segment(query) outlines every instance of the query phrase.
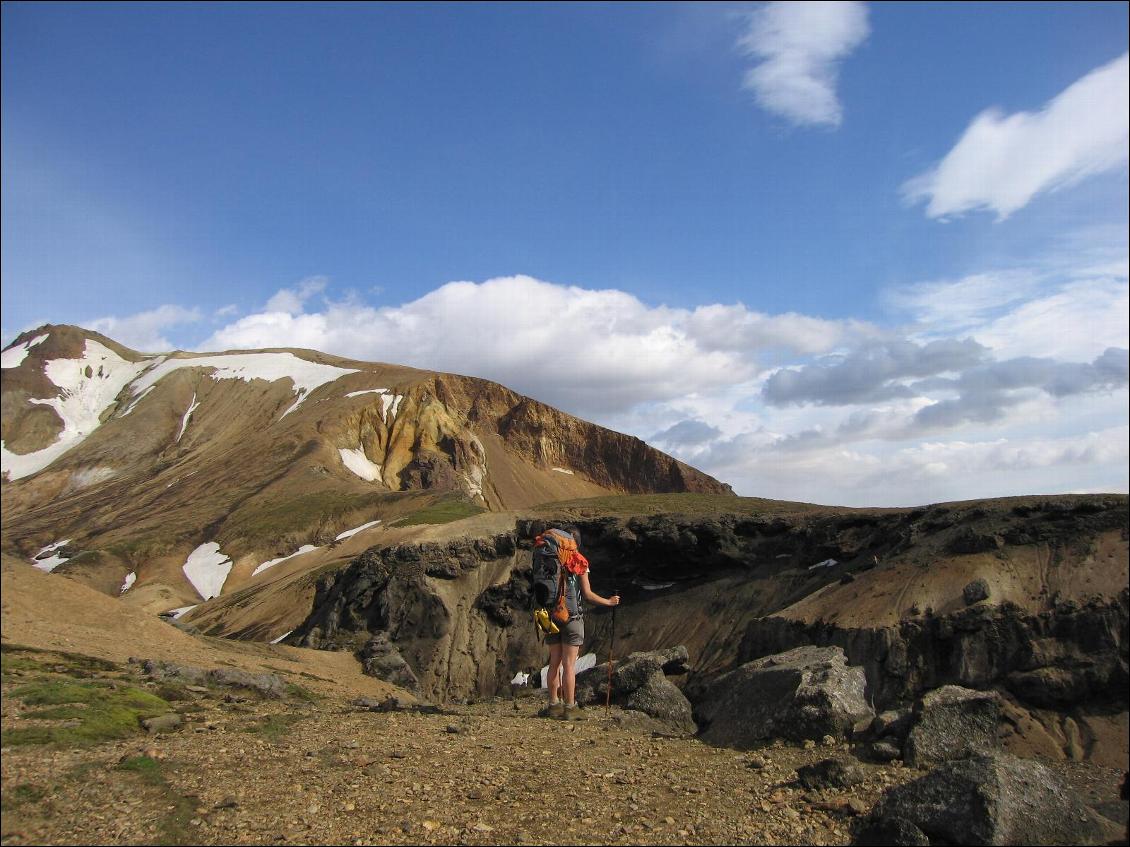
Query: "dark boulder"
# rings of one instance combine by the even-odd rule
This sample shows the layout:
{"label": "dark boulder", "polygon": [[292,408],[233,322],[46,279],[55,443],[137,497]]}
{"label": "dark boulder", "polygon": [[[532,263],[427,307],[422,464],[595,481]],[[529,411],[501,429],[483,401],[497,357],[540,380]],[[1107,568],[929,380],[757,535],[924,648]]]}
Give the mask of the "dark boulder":
{"label": "dark boulder", "polygon": [[416,675],[401,654],[397,646],[390,641],[386,633],[381,632],[366,642],[360,652],[363,672],[369,675],[414,692],[419,690],[419,681]]}
{"label": "dark boulder", "polygon": [[963,590],[963,600],[966,605],[970,606],[989,598],[991,594],[990,586],[984,578],[978,578],[968,583]]}
{"label": "dark boulder", "polygon": [[1082,804],[1054,772],[1039,762],[1000,753],[944,763],[920,779],[888,790],[871,811],[856,839],[856,844],[950,845],[1065,844],[1104,843],[1114,828]]}
{"label": "dark boulder", "polygon": [[975,691],[957,686],[945,686],[927,694],[915,705],[913,721],[904,749],[904,759],[910,765],[918,767],[935,762],[957,759],[989,752],[998,746],[998,728],[1001,718],[1000,698],[994,693]]}
{"label": "dark boulder", "polygon": [[854,764],[833,758],[828,758],[815,763],[797,768],[797,780],[805,789],[816,790],[831,788],[845,788],[862,782],[865,776],[860,767]]}
{"label": "dark boulder", "polygon": [[709,743],[746,749],[776,738],[798,741],[809,739],[820,740],[826,735],[845,739],[857,722],[873,714],[865,698],[865,682],[863,668],[848,666],[843,650],[838,647],[815,647],[807,646],[752,661],[718,678],[706,688],[697,702],[696,716],[703,727],[702,738]]}
{"label": "dark boulder", "polygon": [[[680,732],[693,734],[697,729],[693,717],[691,705],[679,688],[665,677],[669,673],[674,675],[686,673],[688,665],[688,653],[684,646],[680,645],[666,650],[634,653],[614,663],[611,681],[611,702],[626,709],[641,712]],[[605,662],[578,674],[576,678],[575,701],[584,705],[602,704],[606,702],[609,685],[609,665]]]}

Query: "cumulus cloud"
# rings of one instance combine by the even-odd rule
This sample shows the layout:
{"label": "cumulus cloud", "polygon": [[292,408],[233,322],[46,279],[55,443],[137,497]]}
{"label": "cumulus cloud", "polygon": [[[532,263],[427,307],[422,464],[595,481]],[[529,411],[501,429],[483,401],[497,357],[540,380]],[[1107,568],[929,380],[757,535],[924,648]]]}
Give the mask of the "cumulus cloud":
{"label": "cumulus cloud", "polygon": [[160,352],[172,350],[175,346],[163,337],[162,332],[168,328],[198,322],[202,316],[199,309],[167,304],[154,309],[123,317],[108,316],[85,323],[88,328],[101,333],[126,346],[142,352]]}
{"label": "cumulus cloud", "polygon": [[971,339],[943,339],[920,345],[906,340],[881,342],[867,344],[846,355],[833,357],[794,369],[780,369],[768,379],[761,395],[771,405],[810,403],[825,405],[846,405],[881,401],[915,396],[912,388],[901,381],[908,378],[923,377],[969,368],[983,361],[987,352],[986,348]]}
{"label": "cumulus cloud", "polygon": [[[324,310],[313,312],[273,309],[249,315],[220,329],[202,345],[207,349],[291,346],[309,348],[370,361],[387,361],[486,377],[573,412],[604,415],[624,411],[639,403],[672,400],[705,391],[719,390],[756,376],[762,366],[758,358],[767,346],[800,352],[830,347],[830,338],[850,337],[861,324],[806,319],[819,330],[795,333],[792,328],[806,322],[801,316],[769,317],[739,307],[720,307],[733,325],[747,325],[743,344],[732,334],[719,341],[717,322],[703,319],[704,311],[651,306],[624,292],[559,285],[520,275],[475,282],[451,282],[407,304],[379,308],[327,301]],[[273,297],[268,305],[284,302],[293,292],[288,290]]]}
{"label": "cumulus cloud", "polygon": [[942,218],[976,210],[993,210],[1000,221],[1028,204],[1037,194],[1074,185],[1086,177],[1126,166],[1130,142],[1130,54],[1125,54],[1081,78],[1047,103],[1041,111],[1006,114],[993,107],[976,116],[956,144],[935,167],[903,184],[904,196],[911,202],[927,201],[926,214],[932,218]]}
{"label": "cumulus cloud", "polygon": [[721,430],[700,420],[687,419],[680,422],[654,435],[650,440],[653,444],[663,444],[673,446],[688,446],[708,443],[722,434]]}
{"label": "cumulus cloud", "polygon": [[917,340],[966,334],[992,350],[995,359],[1031,356],[1072,360],[1093,359],[1109,347],[1124,347],[1130,334],[1130,256],[1125,227],[1103,227],[1072,234],[1036,260],[1021,265],[971,274],[958,279],[922,282],[886,291],[883,303],[900,317],[907,316],[915,323],[909,330]]}
{"label": "cumulus cloud", "polygon": [[328,281],[325,276],[312,276],[303,279],[292,288],[285,288],[280,290],[268,300],[265,306],[265,311],[269,313],[283,313],[293,315],[302,313],[306,302],[313,296],[324,291]]}
{"label": "cumulus cloud", "polygon": [[865,40],[869,34],[868,11],[864,2],[771,2],[751,14],[747,30],[738,41],[739,48],[760,62],[746,72],[742,86],[752,91],[758,104],[798,125],[838,127],[842,120],[842,108],[836,93],[839,63]]}
{"label": "cumulus cloud", "polygon": [[1130,353],[1126,349],[1109,348],[1091,363],[1076,363],[1028,357],[989,363],[966,371],[954,380],[934,382],[933,388],[951,387],[958,392],[958,396],[925,406],[915,415],[915,423],[924,428],[948,428],[967,422],[991,422],[1003,417],[1006,410],[1026,399],[1026,389],[1045,393],[1057,399],[1093,392],[1116,390],[1127,386],[1130,375]]}

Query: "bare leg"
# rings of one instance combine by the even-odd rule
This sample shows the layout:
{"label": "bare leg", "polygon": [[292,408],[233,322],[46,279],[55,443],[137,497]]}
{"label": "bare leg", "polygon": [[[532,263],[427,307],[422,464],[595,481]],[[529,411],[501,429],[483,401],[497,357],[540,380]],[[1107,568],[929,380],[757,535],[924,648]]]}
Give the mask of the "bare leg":
{"label": "bare leg", "polygon": [[559,643],[550,645],[550,656],[549,669],[547,673],[547,685],[550,704],[558,702],[559,698],[559,690],[561,678],[562,656],[563,645]]}
{"label": "bare leg", "polygon": [[562,698],[566,704],[571,706],[575,704],[575,666],[578,658],[580,647],[576,646],[562,645],[563,684],[564,689]]}

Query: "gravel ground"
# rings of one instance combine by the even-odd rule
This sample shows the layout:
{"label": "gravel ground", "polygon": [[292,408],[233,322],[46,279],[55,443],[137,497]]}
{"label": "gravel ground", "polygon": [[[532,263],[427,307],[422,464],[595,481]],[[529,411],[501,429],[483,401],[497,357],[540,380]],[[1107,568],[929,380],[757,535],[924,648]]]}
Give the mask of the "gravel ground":
{"label": "gravel ground", "polygon": [[[451,844],[845,844],[851,841],[851,825],[887,788],[921,775],[910,767],[857,763],[848,746],[779,745],[748,753],[710,747],[694,739],[669,737],[617,710],[588,709],[586,721],[568,723],[537,716],[542,701],[531,696],[451,707],[438,714],[415,711],[374,712],[331,696],[311,702],[258,701],[203,690],[177,705],[187,720],[178,731],[67,749],[21,746],[2,750],[2,844],[272,843]],[[844,790],[806,791],[795,782],[797,767],[832,756],[849,759],[864,771],[865,781]],[[1120,775],[1075,763],[1073,781],[1093,787],[1097,800],[1114,800]],[[4,729],[27,722],[19,701],[4,697]]]}

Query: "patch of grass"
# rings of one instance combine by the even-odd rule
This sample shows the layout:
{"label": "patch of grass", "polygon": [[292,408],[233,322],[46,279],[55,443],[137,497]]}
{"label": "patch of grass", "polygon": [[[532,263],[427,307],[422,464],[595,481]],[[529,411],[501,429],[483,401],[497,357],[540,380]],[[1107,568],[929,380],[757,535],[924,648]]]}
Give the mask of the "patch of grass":
{"label": "patch of grass", "polygon": [[146,783],[152,785],[166,785],[161,764],[158,760],[146,755],[131,756],[121,762],[115,767],[119,770],[135,773]]}
{"label": "patch of grass", "polygon": [[6,746],[53,744],[64,745],[81,745],[125,737],[140,732],[140,720],[173,711],[166,701],[148,692],[129,686],[114,686],[106,682],[78,682],[46,678],[13,689],[9,695],[30,706],[39,705],[55,707],[36,711],[28,716],[42,720],[69,721],[63,725],[38,725],[3,728],[2,743]]}
{"label": "patch of grass", "polygon": [[299,702],[312,703],[320,701],[322,697],[310,691],[304,687],[293,683],[286,683],[285,688],[287,695],[291,698]]}
{"label": "patch of grass", "polygon": [[421,509],[414,511],[390,525],[394,527],[402,527],[427,524],[432,525],[444,524],[470,517],[483,513],[486,509],[462,499],[442,499]]}
{"label": "patch of grass", "polygon": [[535,506],[532,511],[537,515],[586,517],[653,515],[659,514],[708,515],[727,514],[754,515],[775,515],[822,512],[833,513],[859,511],[852,508],[716,494],[690,493],[672,493],[668,494],[618,495],[547,502]]}
{"label": "patch of grass", "polygon": [[15,672],[51,672],[81,678],[85,678],[97,673],[119,672],[121,668],[114,663],[94,657],[72,652],[44,650],[37,648],[5,642],[0,644],[0,672],[6,677]]}
{"label": "patch of grass", "polygon": [[285,713],[268,714],[247,727],[245,731],[262,735],[272,742],[276,742],[287,735],[295,725],[302,719],[301,715]]}
{"label": "patch of grass", "polygon": [[190,831],[189,823],[194,814],[195,798],[178,794],[170,784],[166,775],[166,766],[160,761],[145,755],[138,755],[122,760],[115,769],[136,775],[141,782],[160,791],[164,796],[166,813],[158,823],[158,836],[154,843],[161,845],[180,845],[197,843]]}
{"label": "patch of grass", "polygon": [[47,789],[31,783],[24,783],[8,787],[0,798],[0,810],[7,812],[13,811],[23,805],[40,801],[48,794]]}
{"label": "patch of grass", "polygon": [[254,541],[270,539],[275,541],[289,533],[310,531],[321,525],[334,524],[353,511],[373,512],[375,508],[392,499],[386,492],[362,495],[330,490],[308,493],[286,499],[266,498],[246,502],[224,521],[224,536],[235,536]]}

